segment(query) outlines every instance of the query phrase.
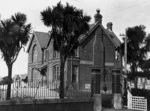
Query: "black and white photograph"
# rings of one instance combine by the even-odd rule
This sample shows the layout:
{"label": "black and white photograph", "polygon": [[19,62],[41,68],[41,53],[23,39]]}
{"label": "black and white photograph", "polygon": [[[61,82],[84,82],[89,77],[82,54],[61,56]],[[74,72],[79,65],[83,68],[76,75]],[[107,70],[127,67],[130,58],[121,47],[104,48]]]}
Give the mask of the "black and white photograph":
{"label": "black and white photograph", "polygon": [[150,0],[0,0],[0,111],[150,111]]}

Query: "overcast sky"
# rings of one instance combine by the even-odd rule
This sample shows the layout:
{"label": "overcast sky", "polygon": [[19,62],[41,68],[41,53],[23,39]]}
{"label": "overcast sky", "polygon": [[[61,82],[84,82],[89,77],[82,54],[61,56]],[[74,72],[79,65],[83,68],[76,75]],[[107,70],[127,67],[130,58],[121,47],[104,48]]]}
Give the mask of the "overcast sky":
{"label": "overcast sky", "polygon": [[[93,17],[96,12],[96,9],[100,9],[103,17],[102,23],[105,28],[108,21],[113,23],[113,30],[119,38],[119,33],[124,33],[126,28],[129,27],[142,24],[146,26],[146,29],[147,33],[150,33],[150,5],[150,0],[62,0],[60,1],[64,4],[67,2],[72,5],[77,7],[78,8],[83,9],[86,14],[91,16],[92,19],[91,19],[90,23],[93,23],[94,21]],[[27,15],[28,23],[32,23],[32,29],[37,31],[41,31],[48,32],[49,28],[43,25],[42,21],[41,20],[40,12],[47,8],[49,6],[54,6],[61,0],[0,0],[0,8],[1,20],[5,19],[10,18],[10,16],[18,12],[24,13]],[[19,55],[17,60],[14,64],[13,67],[13,75],[18,74],[22,74],[27,73],[28,58],[28,54],[24,51],[22,50]],[[7,67],[4,61],[0,57],[0,77],[5,76],[7,76]]]}

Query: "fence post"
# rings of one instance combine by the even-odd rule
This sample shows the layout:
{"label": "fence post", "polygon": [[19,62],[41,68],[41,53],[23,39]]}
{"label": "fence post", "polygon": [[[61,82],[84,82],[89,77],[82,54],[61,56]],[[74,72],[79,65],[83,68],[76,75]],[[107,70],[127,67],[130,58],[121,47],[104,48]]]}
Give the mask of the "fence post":
{"label": "fence post", "polygon": [[114,93],[113,101],[114,105],[113,105],[115,109],[122,109],[122,99],[121,90],[121,86],[119,85],[121,85],[120,81],[120,77],[121,73],[120,75],[120,69],[112,69],[112,76],[113,76],[112,80],[113,78],[112,82],[113,84],[112,85],[113,95]]}
{"label": "fence post", "polygon": [[101,94],[94,94],[94,111],[102,111],[102,99]]}
{"label": "fence post", "polygon": [[102,111],[102,98],[100,92],[100,84],[101,72],[101,68],[99,67],[91,67],[91,96],[95,95],[94,96],[94,111]]}

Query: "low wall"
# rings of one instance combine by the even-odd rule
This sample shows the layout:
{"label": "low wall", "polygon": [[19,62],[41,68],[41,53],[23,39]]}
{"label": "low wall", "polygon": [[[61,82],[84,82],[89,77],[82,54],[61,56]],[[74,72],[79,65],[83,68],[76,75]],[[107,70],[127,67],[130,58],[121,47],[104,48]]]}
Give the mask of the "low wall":
{"label": "low wall", "polygon": [[4,101],[0,102],[0,111],[93,111],[93,99],[83,99],[85,100],[81,99],[57,99],[53,100],[47,99],[43,99],[45,100],[14,100]]}

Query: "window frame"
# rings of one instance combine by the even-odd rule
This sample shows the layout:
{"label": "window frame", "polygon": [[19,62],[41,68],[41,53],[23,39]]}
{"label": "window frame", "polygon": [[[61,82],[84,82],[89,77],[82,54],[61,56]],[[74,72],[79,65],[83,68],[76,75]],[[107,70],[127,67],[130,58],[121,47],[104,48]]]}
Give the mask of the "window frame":
{"label": "window frame", "polygon": [[115,59],[116,61],[120,61],[121,57],[120,59],[120,55],[119,51],[115,50]]}
{"label": "window frame", "polygon": [[44,53],[43,56],[43,60],[45,63],[48,59],[48,49],[45,49],[43,53]]}
{"label": "window frame", "polygon": [[79,57],[79,48],[75,48],[77,49],[74,49],[74,52],[73,57]]}
{"label": "window frame", "polygon": [[34,45],[32,51],[32,62],[37,62],[38,58],[38,56],[37,45]]}
{"label": "window frame", "polygon": [[53,81],[59,81],[60,79],[60,65],[57,64],[53,66]]}
{"label": "window frame", "polygon": [[36,74],[37,72],[35,68],[33,68],[31,74],[31,82],[34,82],[36,79]]}
{"label": "window frame", "polygon": [[53,51],[53,58],[56,59],[60,58],[60,55],[58,51],[54,50]]}
{"label": "window frame", "polygon": [[[72,83],[78,82],[79,70],[79,69],[78,65],[73,65],[72,68],[72,74],[71,79]],[[74,75],[73,77],[74,74],[76,77],[75,76],[75,80],[73,80]]]}

